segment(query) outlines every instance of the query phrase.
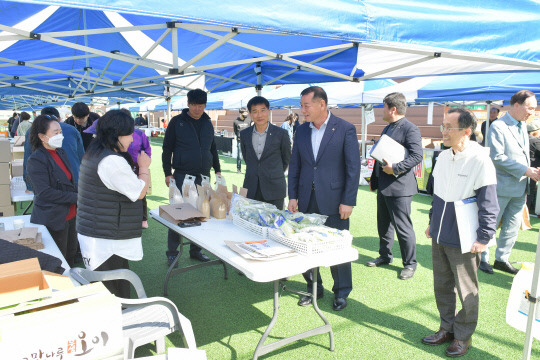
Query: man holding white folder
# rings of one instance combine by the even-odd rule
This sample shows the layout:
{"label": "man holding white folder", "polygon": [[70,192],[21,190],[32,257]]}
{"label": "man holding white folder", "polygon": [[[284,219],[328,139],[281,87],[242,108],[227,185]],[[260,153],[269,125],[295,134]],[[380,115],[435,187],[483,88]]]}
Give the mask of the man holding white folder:
{"label": "man holding white folder", "polygon": [[[433,172],[434,182],[434,192],[429,225],[425,232],[427,237],[432,239],[433,270],[435,299],[440,316],[440,329],[435,333],[422,339],[423,343],[429,345],[440,345],[452,341],[446,352],[446,356],[455,357],[466,354],[471,345],[471,338],[477,325],[479,304],[477,271],[480,263],[480,253],[486,249],[489,241],[496,235],[496,221],[499,210],[497,196],[495,168],[489,156],[489,149],[483,147],[469,139],[472,132],[476,127],[476,119],[472,113],[463,109],[450,109],[441,126],[444,145],[450,148],[440,154]],[[472,210],[468,205],[476,203],[477,209],[476,213],[478,226],[472,230],[455,219],[464,216],[463,212]],[[456,290],[462,305],[461,309],[456,313]],[[462,247],[464,241],[470,241],[471,246]]]}
{"label": "man holding white folder", "polygon": [[[418,192],[418,187],[413,168],[423,160],[420,129],[405,117],[407,103],[404,94],[395,92],[386,95],[383,101],[384,105],[383,120],[389,123],[384,129],[380,139],[372,152],[372,156],[377,159],[377,149],[382,152],[374,169],[370,181],[370,189],[373,191],[377,190],[377,221],[379,240],[379,257],[366,263],[370,267],[376,267],[392,263],[393,259],[393,246],[395,233],[397,233],[402,259],[403,269],[399,274],[399,278],[405,280],[412,278],[416,270],[417,265],[416,254],[416,239],[411,218],[411,210],[412,196]],[[393,155],[399,153],[401,148],[401,157],[396,159]]]}

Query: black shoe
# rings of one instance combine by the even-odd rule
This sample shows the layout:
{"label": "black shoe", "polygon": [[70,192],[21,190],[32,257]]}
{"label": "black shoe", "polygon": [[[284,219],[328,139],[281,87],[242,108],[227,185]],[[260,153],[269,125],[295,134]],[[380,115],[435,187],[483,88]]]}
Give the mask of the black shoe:
{"label": "black shoe", "polygon": [[464,341],[456,339],[454,339],[448,348],[447,348],[445,352],[448,357],[458,357],[462,356],[466,354],[470,348],[472,343],[472,339],[471,338],[468,340]]}
{"label": "black shoe", "polygon": [[[176,258],[176,256],[175,255],[171,255],[167,257],[167,262],[169,267],[170,267],[172,263],[173,263]],[[174,268],[178,268],[178,262],[176,262],[176,265],[175,263]]]}
{"label": "black shoe", "polygon": [[401,272],[399,276],[400,279],[405,280],[412,278],[415,272],[415,269],[406,267]]}
{"label": "black shoe", "polygon": [[[298,305],[301,306],[308,306],[312,304],[312,297],[310,296],[304,296],[298,301]],[[317,294],[317,300],[323,298],[324,294],[325,293],[321,292]]]}
{"label": "black shoe", "polygon": [[190,253],[190,258],[198,260],[202,262],[206,262],[210,261],[210,258],[206,255],[200,251],[195,253]]}
{"label": "black shoe", "polygon": [[422,343],[427,344],[425,345],[435,346],[443,344],[447,342],[450,342],[454,340],[454,334],[447,331],[441,328],[437,331],[437,332],[431,335],[422,338]]}
{"label": "black shoe", "polygon": [[481,261],[479,266],[479,270],[480,270],[488,274],[492,274],[494,273],[493,268],[488,262]]}
{"label": "black shoe", "polygon": [[495,269],[503,271],[514,275],[518,273],[519,269],[516,268],[511,265],[508,261],[504,262],[505,261],[499,261],[495,260],[493,267]]}
{"label": "black shoe", "polygon": [[334,311],[340,311],[344,309],[347,305],[347,301],[346,298],[335,298],[333,302],[332,307]]}
{"label": "black shoe", "polygon": [[366,263],[366,266],[371,267],[376,267],[384,265],[387,265],[392,263],[393,262],[387,259],[383,259],[382,257],[379,257]]}

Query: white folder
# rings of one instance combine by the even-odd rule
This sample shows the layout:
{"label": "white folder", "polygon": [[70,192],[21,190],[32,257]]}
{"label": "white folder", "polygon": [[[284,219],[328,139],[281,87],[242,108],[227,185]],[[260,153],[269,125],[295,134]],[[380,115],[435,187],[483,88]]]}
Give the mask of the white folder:
{"label": "white folder", "polygon": [[[479,226],[478,215],[478,206],[476,197],[472,197],[466,199],[454,202],[455,207],[456,219],[460,239],[461,249],[463,254],[470,252],[473,244],[477,239],[477,230]],[[495,235],[488,244],[488,246],[495,245]]]}
{"label": "white folder", "polygon": [[399,143],[387,135],[383,134],[371,151],[371,156],[382,164],[386,164],[383,160],[384,158],[393,164],[403,161],[406,155],[406,149]]}

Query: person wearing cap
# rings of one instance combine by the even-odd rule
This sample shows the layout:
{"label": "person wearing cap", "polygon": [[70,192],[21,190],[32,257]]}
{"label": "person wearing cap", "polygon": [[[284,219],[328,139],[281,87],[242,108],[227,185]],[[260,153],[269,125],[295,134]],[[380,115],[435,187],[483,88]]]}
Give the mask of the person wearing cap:
{"label": "person wearing cap", "polygon": [[[527,129],[529,137],[529,147],[530,155],[531,167],[537,168],[540,167],[540,119],[534,119],[527,125]],[[537,186],[536,181],[532,180],[530,182],[530,192],[527,196],[527,205],[530,213],[535,213],[536,203],[537,190]]]}
{"label": "person wearing cap", "polygon": [[237,142],[237,173],[241,173],[241,147],[240,140],[241,142],[240,132],[245,129],[251,126],[251,121],[248,117],[248,112],[246,108],[240,108],[239,111],[240,115],[234,120],[233,127]]}
{"label": "person wearing cap", "polygon": [[94,121],[100,116],[90,112],[89,108],[86,104],[82,102],[78,102],[73,105],[71,110],[72,112],[72,116],[68,117],[64,123],[74,126],[80,134],[82,138],[83,142],[83,146],[85,150],[87,149],[93,139],[93,135],[83,131],[91,126]]}
{"label": "person wearing cap", "polygon": [[[195,185],[201,185],[202,175],[210,177],[210,169],[214,169],[216,176],[221,174],[220,164],[214,137],[214,128],[210,118],[205,111],[207,100],[207,93],[199,88],[187,92],[187,102],[188,108],[182,110],[181,114],[172,118],[166,131],[163,142],[162,163],[166,185],[170,187],[170,180],[174,178],[177,187],[181,192],[185,176],[190,175],[195,176]],[[168,248],[166,252],[168,265],[179,264],[175,260],[179,253],[177,249],[180,244],[180,235],[172,230],[168,231]],[[205,262],[210,261],[209,257],[202,253],[201,248],[192,242],[190,248],[190,258]]]}

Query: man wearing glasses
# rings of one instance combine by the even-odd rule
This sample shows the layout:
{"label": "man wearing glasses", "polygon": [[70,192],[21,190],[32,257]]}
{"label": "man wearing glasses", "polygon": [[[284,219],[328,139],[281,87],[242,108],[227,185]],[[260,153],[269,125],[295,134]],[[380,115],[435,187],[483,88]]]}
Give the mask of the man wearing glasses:
{"label": "man wearing glasses", "polygon": [[[512,96],[510,102],[511,107],[509,111],[489,128],[487,136],[490,152],[490,156],[496,168],[497,186],[497,195],[500,211],[497,220],[497,224],[502,220],[502,226],[497,242],[495,257],[494,268],[515,275],[519,270],[510,264],[509,259],[510,254],[517,237],[522,219],[523,210],[526,200],[526,196],[529,190],[529,177],[537,182],[540,178],[540,172],[538,168],[530,167],[529,142],[526,126],[526,121],[534,112],[537,106],[537,101],[533,92],[526,90],[520,90]],[[482,259],[479,269],[487,273],[493,273],[493,269],[489,263],[489,250],[482,252]]]}
{"label": "man wearing glasses", "polygon": [[[458,357],[466,354],[471,345],[471,339],[477,325],[479,303],[477,270],[480,260],[480,255],[496,232],[496,219],[498,212],[495,175],[495,169],[489,155],[489,150],[470,140],[471,135],[476,127],[476,120],[473,114],[467,110],[455,108],[449,110],[441,126],[445,146],[451,148],[442,152],[433,171],[434,183],[434,190],[432,206],[429,213],[429,225],[425,232],[426,236],[432,239],[433,270],[435,299],[440,316],[440,326],[437,332],[422,339],[423,344],[435,346],[451,342],[446,351],[448,357]],[[458,230],[457,202],[474,198],[477,205],[478,228],[472,236],[471,243],[462,237],[462,232]],[[456,308],[456,292],[461,302],[461,310]]]}

